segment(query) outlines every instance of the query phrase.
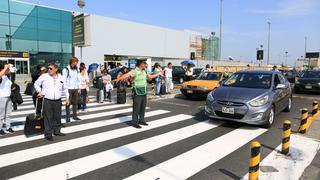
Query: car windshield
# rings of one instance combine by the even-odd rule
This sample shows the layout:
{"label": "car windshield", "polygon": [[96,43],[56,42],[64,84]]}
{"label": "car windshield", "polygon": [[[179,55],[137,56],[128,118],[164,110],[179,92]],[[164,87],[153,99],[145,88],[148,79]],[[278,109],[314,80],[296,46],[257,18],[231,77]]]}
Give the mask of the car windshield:
{"label": "car windshield", "polygon": [[303,72],[301,76],[303,78],[320,78],[320,71],[305,71],[307,72]]}
{"label": "car windshield", "polygon": [[219,81],[221,79],[222,73],[212,72],[206,72],[202,73],[197,79],[200,80],[214,80]]}
{"label": "car windshield", "polygon": [[251,73],[250,73],[235,73],[237,74],[233,74],[223,85],[223,86],[240,87],[246,88],[250,88],[267,89],[271,87],[272,78],[272,74]]}

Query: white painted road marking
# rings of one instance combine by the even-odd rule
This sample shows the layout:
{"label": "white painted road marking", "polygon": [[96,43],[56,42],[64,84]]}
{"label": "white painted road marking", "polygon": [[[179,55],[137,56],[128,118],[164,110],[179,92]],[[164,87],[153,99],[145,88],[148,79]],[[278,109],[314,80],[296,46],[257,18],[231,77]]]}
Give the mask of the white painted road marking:
{"label": "white painted road marking", "polygon": [[198,172],[202,170],[221,159],[265,132],[268,130],[264,129],[246,128],[240,128],[233,131],[198,147],[162,163],[130,177],[125,180],[151,179],[174,180],[187,179]]}
{"label": "white painted road marking", "polygon": [[[61,164],[40,170],[27,174],[21,176],[13,179],[37,179],[43,177],[48,177],[45,179],[64,179],[67,172],[70,178],[72,178],[98,169],[139,155],[162,147],[179,141],[198,134],[217,127],[219,126],[219,124],[215,125],[207,122],[201,122],[196,124],[179,129],[163,134],[129,144],[113,149],[71,161]],[[176,119],[183,117],[185,115],[177,115],[181,117],[176,117]],[[185,116],[184,119],[189,118],[189,116]],[[146,179],[145,177],[140,179]]]}
{"label": "white painted road marking", "polygon": [[[131,115],[130,116],[126,116],[118,118],[110,119],[106,120],[102,120],[95,122],[78,125],[67,127],[60,130],[64,133],[73,133],[86,130],[102,127],[111,125],[119,123],[127,122],[132,120]],[[0,147],[26,142],[31,141],[38,140],[43,138],[43,135],[40,135],[27,138],[24,134],[19,136],[9,137],[8,138],[0,139]],[[146,112],[145,116],[146,118],[150,117],[167,113],[169,113],[169,111],[161,110],[154,110],[156,111]]]}
{"label": "white painted road marking", "polygon": [[0,168],[18,163],[55,154],[70,150],[87,146],[102,142],[121,137],[141,132],[157,128],[163,126],[193,118],[189,115],[178,115],[169,117],[150,122],[150,126],[146,127],[142,129],[137,129],[130,127],[105,132],[83,137],[56,143],[28,149],[6,154],[0,155],[1,162],[0,164]]}

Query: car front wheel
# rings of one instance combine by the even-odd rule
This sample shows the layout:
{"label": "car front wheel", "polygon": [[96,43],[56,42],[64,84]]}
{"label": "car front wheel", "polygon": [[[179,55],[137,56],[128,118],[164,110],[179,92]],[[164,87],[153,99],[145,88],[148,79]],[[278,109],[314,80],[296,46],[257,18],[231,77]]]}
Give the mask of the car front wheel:
{"label": "car front wheel", "polygon": [[264,125],[262,126],[265,128],[270,128],[274,122],[275,117],[275,113],[274,106],[272,106],[269,112],[269,114],[267,118],[266,117],[266,121]]}
{"label": "car front wheel", "polygon": [[184,78],[182,77],[179,78],[179,83],[182,84],[183,84],[184,80]]}
{"label": "car front wheel", "polygon": [[290,97],[288,101],[288,106],[287,106],[285,110],[284,108],[284,112],[290,112],[292,107],[292,98]]}

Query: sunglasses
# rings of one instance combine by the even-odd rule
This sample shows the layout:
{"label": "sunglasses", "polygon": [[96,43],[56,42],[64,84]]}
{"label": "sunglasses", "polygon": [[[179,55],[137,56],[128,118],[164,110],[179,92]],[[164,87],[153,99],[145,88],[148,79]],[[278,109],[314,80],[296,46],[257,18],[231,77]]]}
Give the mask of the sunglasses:
{"label": "sunglasses", "polygon": [[48,70],[53,70],[53,68],[51,67],[49,67]]}

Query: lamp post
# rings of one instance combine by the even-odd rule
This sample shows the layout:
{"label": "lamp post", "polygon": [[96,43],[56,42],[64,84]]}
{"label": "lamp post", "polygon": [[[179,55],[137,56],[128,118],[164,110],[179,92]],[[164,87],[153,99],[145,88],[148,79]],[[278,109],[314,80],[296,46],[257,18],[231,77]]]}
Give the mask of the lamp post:
{"label": "lamp post", "polygon": [[270,61],[270,42],[271,28],[271,22],[268,21],[267,24],[268,22],[268,46],[267,61],[267,65],[269,65]]}
{"label": "lamp post", "polygon": [[305,38],[305,46],[304,53],[304,57],[306,60],[307,47],[307,35]]}
{"label": "lamp post", "polygon": [[[80,14],[83,14],[83,9],[85,6],[86,5],[84,0],[78,0],[77,4],[80,9]],[[80,62],[83,62],[83,46],[82,45],[78,47],[80,47]]]}
{"label": "lamp post", "polygon": [[287,66],[287,64],[288,52],[286,50],[285,55],[285,66]]}
{"label": "lamp post", "polygon": [[219,37],[220,35],[219,39],[220,43],[219,41],[219,54],[220,58],[219,58],[221,61],[222,57],[222,33],[223,17],[223,0],[220,0],[220,32]]}
{"label": "lamp post", "polygon": [[209,43],[210,49],[209,47],[210,51],[213,51],[209,53],[211,54],[212,52],[212,57],[210,54],[210,56],[212,59],[212,67],[214,64],[214,58],[215,60],[214,55],[215,57],[214,52],[214,38],[216,33],[215,32],[211,32],[211,35],[209,39],[210,45]]}

